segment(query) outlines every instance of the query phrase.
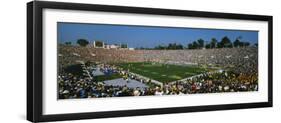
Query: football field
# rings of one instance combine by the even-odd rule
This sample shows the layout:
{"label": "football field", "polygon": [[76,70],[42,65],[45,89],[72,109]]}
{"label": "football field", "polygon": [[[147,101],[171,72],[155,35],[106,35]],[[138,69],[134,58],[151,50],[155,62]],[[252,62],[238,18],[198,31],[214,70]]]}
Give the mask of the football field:
{"label": "football field", "polygon": [[117,65],[120,67],[124,69],[124,70],[128,70],[131,72],[150,78],[157,81],[165,83],[168,82],[179,80],[192,76],[206,72],[207,71],[203,68],[197,66],[191,65],[179,65],[163,64],[159,63],[143,62],[139,62],[137,63],[124,63]]}

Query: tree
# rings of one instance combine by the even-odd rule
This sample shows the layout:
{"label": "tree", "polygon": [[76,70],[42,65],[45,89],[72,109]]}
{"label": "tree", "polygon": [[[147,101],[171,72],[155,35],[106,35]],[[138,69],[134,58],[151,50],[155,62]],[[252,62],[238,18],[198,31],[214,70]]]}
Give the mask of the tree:
{"label": "tree", "polygon": [[242,42],[237,38],[233,43],[234,47],[240,47]]}
{"label": "tree", "polygon": [[168,47],[161,45],[157,45],[159,46],[155,46],[154,49],[162,50],[167,48]]}
{"label": "tree", "polygon": [[65,42],[65,45],[71,45],[73,43],[69,42]]}
{"label": "tree", "polygon": [[195,41],[191,44],[193,45],[193,49],[198,49],[199,47],[198,43]]}
{"label": "tree", "polygon": [[78,44],[81,46],[86,46],[90,43],[85,39],[78,39],[77,41],[77,45]]}
{"label": "tree", "polygon": [[199,39],[198,41],[197,39],[198,44],[198,48],[200,48],[200,49],[204,47],[204,40],[203,39]]}
{"label": "tree", "polygon": [[189,43],[187,47],[189,48],[187,49],[194,49],[192,43]]}
{"label": "tree", "polygon": [[210,44],[210,48],[216,48],[217,46],[217,39],[216,38],[212,38]]}
{"label": "tree", "polygon": [[257,47],[258,47],[258,43],[255,43],[254,46]]}
{"label": "tree", "polygon": [[127,44],[121,44],[121,48],[128,48]]}
{"label": "tree", "polygon": [[223,42],[218,42],[217,44],[217,48],[223,48],[225,46],[221,43]]}
{"label": "tree", "polygon": [[226,36],[222,38],[221,42],[220,42],[223,48],[232,48],[233,47],[232,43],[228,37]]}
{"label": "tree", "polygon": [[184,48],[183,45],[175,43],[169,43],[168,46],[162,45],[155,46],[154,49],[162,50],[165,49],[172,50],[183,49]]}
{"label": "tree", "polygon": [[205,47],[206,49],[210,49],[211,48],[211,44],[206,44]]}
{"label": "tree", "polygon": [[177,49],[177,44],[175,43],[169,43],[167,49]]}
{"label": "tree", "polygon": [[181,44],[177,44],[176,47],[176,49],[183,49],[183,46]]}

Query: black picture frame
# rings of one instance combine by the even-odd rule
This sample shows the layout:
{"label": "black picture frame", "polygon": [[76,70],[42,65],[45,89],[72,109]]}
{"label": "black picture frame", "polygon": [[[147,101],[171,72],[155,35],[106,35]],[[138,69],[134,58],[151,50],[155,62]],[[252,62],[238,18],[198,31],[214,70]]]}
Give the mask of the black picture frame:
{"label": "black picture frame", "polygon": [[[272,72],[273,63],[272,61],[273,29],[273,16],[256,15],[240,14],[226,13],[208,12],[194,11],[176,10],[164,9],[148,8],[132,7],[118,6],[100,5],[86,4],[74,3],[52,2],[38,1],[35,1],[27,3],[27,120],[34,122],[55,121],[87,119],[130,116],[145,115],[165,114],[176,113],[195,112],[204,111],[225,110],[234,109],[257,108],[262,107],[273,107],[272,80],[273,75]],[[42,10],[46,8],[56,9],[75,10],[97,11],[108,12],[131,13],[146,14],[157,15],[180,16],[214,18],[230,19],[249,20],[264,21],[268,22],[268,91],[268,102],[248,103],[234,104],[216,105],[200,106],[182,107],[168,108],[148,109],[117,111],[98,112],[86,113],[61,114],[55,115],[43,115],[42,110],[43,97],[42,92],[43,85],[42,84],[42,73],[43,69],[42,64],[42,44],[43,46],[42,39],[42,19],[43,15]]]}

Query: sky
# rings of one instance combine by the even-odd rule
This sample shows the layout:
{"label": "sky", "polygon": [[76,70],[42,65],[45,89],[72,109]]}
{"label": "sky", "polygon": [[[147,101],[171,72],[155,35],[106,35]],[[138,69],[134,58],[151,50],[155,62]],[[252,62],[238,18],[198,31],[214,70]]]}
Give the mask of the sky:
{"label": "sky", "polygon": [[78,39],[87,39],[90,43],[96,40],[103,41],[108,44],[128,44],[128,47],[133,48],[138,48],[142,47],[147,48],[152,48],[159,45],[167,45],[170,43],[177,43],[187,47],[187,43],[188,44],[201,38],[205,41],[209,42],[212,38],[216,38],[219,42],[226,35],[231,41],[235,41],[236,37],[242,37],[242,41],[247,41],[253,44],[258,43],[258,31],[233,30],[211,29],[188,28],[168,27],[163,27],[143,26],[121,25],[97,24],[70,23],[59,22],[57,26],[58,28],[58,39],[59,43],[71,42],[75,45]]}

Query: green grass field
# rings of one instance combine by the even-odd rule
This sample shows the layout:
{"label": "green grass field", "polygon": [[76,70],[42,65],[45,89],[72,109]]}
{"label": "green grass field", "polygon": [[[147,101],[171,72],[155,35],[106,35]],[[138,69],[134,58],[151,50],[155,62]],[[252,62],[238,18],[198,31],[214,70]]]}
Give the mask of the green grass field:
{"label": "green grass field", "polygon": [[125,70],[129,70],[129,71],[158,81],[163,82],[169,82],[182,79],[205,72],[205,69],[201,68],[197,66],[190,66],[170,65],[157,63],[143,62],[141,63],[125,63],[119,64],[119,67],[123,68]]}

